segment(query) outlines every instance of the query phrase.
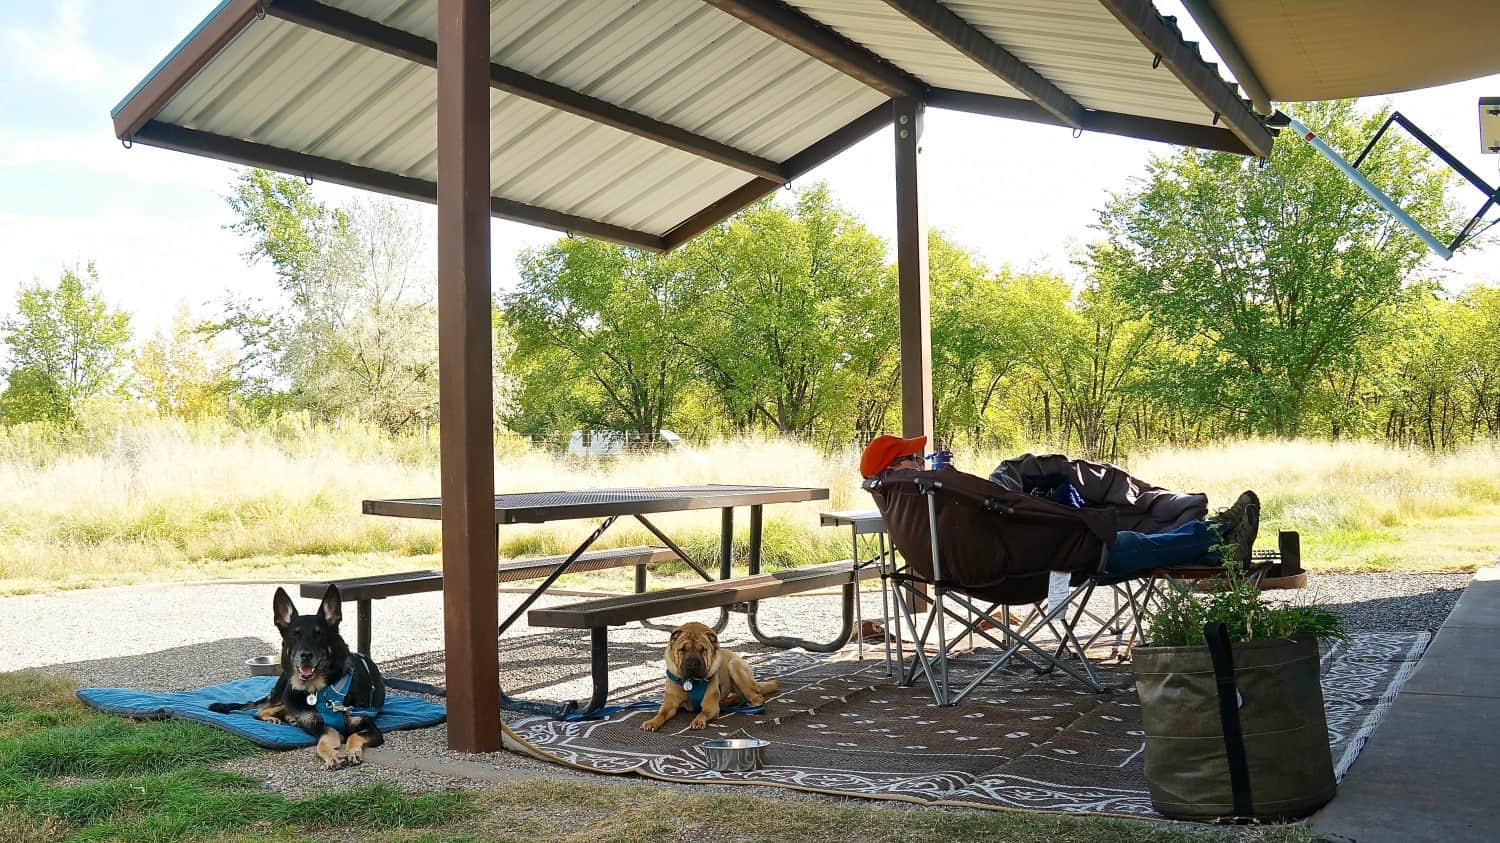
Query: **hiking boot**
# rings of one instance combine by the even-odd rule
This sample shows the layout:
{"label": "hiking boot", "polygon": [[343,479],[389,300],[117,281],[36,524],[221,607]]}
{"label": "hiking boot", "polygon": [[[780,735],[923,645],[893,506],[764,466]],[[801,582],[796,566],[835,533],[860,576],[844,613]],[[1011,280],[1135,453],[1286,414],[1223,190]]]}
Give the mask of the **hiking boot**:
{"label": "hiking boot", "polygon": [[1233,558],[1247,568],[1251,562],[1253,546],[1258,532],[1260,503],[1258,497],[1253,491],[1247,490],[1238,497],[1233,505],[1219,512],[1214,519],[1223,526],[1222,539],[1224,544],[1234,545]]}

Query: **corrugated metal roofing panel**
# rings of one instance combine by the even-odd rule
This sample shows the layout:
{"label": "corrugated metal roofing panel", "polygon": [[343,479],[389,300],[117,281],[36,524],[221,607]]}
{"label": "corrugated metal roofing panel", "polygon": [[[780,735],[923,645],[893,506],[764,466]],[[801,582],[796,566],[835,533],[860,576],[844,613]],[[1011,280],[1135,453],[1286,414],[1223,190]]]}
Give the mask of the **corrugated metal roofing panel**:
{"label": "corrugated metal roofing panel", "polygon": [[[1087,108],[1211,125],[1213,114],[1167,68],[1152,68],[1153,55],[1096,0],[945,0],[941,3]],[[791,0],[798,9],[879,54],[933,86],[1016,97],[1024,96],[976,63],[884,3],[867,0]]]}
{"label": "corrugated metal roofing panel", "polygon": [[957,0],[947,5],[988,36],[1002,44],[1087,107],[1202,124],[1212,124],[1213,114],[1165,67],[1152,68],[1154,57],[1098,0]]}
{"label": "corrugated metal roofing panel", "polygon": [[885,3],[868,0],[788,0],[790,5],[888,60],[932,86],[1019,98],[1025,98],[1022,93],[931,33]]}
{"label": "corrugated metal roofing panel", "polygon": [[[157,118],[170,123],[284,149],[310,153],[403,176],[436,181],[436,72],[432,69],[269,17],[250,27],[171,101]],[[491,91],[492,195],[626,227],[649,223],[648,233],[660,234],[746,181],[745,173],[661,144],[508,94]],[[836,129],[844,112],[820,117]],[[698,201],[706,191],[714,196],[706,202]]]}
{"label": "corrugated metal roofing panel", "polygon": [[[608,101],[699,134],[777,161],[789,157],[839,127],[820,118],[794,134],[767,116],[802,105],[809,96],[830,103],[841,101],[855,91],[862,91],[862,114],[884,98],[830,67],[698,0],[598,0],[589,4],[563,0],[499,0],[492,9],[491,56],[496,63]],[[436,39],[436,4],[409,0],[335,0],[335,6],[430,40]],[[746,92],[759,92],[754,102],[745,99]]]}
{"label": "corrugated metal roofing panel", "polygon": [[[498,0],[492,4],[491,58],[500,65],[672,127],[656,140],[582,116],[535,100],[540,94],[491,93],[492,190],[498,198],[658,236],[875,109],[886,97],[820,60],[700,0]],[[233,28],[207,39],[206,65],[187,57],[121,120],[125,135],[148,119],[376,171],[375,175],[339,176],[333,164],[299,163],[357,183],[374,184],[386,175],[436,181],[436,72],[428,64],[347,39],[382,40],[379,31],[339,37],[276,17],[303,14],[311,27],[353,26],[318,16],[345,13],[434,42],[437,4],[429,0],[328,0],[328,6],[286,2],[259,20],[245,0],[231,0]],[[958,0],[945,4],[1088,107],[1205,124],[1212,115],[1168,70],[1150,70],[1150,53],[1095,0]],[[936,87],[1015,97],[1019,92],[879,0],[793,0],[792,5]],[[700,155],[680,149],[673,130],[733,148]],[[294,168],[294,158],[267,158],[264,150],[221,154]],[[410,185],[397,191],[421,194],[431,189]],[[430,57],[420,42],[411,52]]]}

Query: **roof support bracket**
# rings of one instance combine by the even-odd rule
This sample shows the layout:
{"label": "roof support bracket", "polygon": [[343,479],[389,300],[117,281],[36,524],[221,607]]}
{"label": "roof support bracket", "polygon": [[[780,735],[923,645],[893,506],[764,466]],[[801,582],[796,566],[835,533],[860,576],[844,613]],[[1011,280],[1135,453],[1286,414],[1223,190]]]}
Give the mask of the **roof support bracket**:
{"label": "roof support bracket", "polygon": [[815,58],[878,91],[891,97],[904,96],[920,97],[927,87],[923,82],[867,49],[807,16],[776,0],[703,0],[708,4]]}
{"label": "roof support bracket", "polygon": [[934,0],[884,0],[887,4],[1037,103],[1069,127],[1081,128],[1084,117],[1084,106],[959,15]]}
{"label": "roof support bracket", "polygon": [[1239,98],[1230,84],[1222,79],[1202,58],[1195,47],[1185,42],[1176,28],[1161,17],[1149,0],[1098,0],[1147,49],[1153,53],[1210,111],[1221,115],[1226,125],[1255,156],[1264,157],[1270,154],[1273,139],[1271,134],[1245,103]]}

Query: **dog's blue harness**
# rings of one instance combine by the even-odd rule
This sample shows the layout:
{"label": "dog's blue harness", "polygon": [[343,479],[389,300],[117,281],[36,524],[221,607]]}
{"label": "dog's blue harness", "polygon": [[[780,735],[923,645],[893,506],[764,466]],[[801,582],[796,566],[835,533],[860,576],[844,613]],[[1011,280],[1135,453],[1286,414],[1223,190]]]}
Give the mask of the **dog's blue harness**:
{"label": "dog's blue harness", "polygon": [[714,676],[710,676],[702,679],[684,679],[677,676],[668,669],[666,675],[668,680],[680,686],[689,696],[693,713],[699,713],[702,708],[702,702],[705,697],[708,687]]}
{"label": "dog's blue harness", "polygon": [[353,682],[355,670],[355,659],[351,657],[350,664],[339,681],[318,691],[316,698],[316,709],[323,718],[325,725],[342,733],[347,731],[346,716],[362,717],[374,719],[380,712],[378,707],[350,707],[344,702],[348,695]]}

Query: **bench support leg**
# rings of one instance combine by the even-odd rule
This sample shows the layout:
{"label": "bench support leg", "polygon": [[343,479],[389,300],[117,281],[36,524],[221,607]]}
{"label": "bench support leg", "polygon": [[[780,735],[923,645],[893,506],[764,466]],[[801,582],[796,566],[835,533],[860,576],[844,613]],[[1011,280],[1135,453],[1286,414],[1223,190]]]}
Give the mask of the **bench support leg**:
{"label": "bench support leg", "polygon": [[[842,630],[834,640],[820,643],[789,636],[770,636],[763,633],[758,626],[758,602],[749,602],[746,615],[748,628],[755,639],[764,645],[787,649],[800,647],[809,652],[830,653],[842,649],[848,642],[854,631],[855,597],[857,580],[842,586]],[[762,506],[757,505],[750,507],[749,572],[752,576],[760,574],[762,535]]]}
{"label": "bench support leg", "polygon": [[[720,579],[729,579],[731,575],[731,559],[733,524],[733,507],[721,508]],[[697,572],[706,581],[712,581],[712,577],[657,527],[642,515],[633,516],[668,547],[673,553]],[[729,609],[723,606],[719,611],[719,619],[710,627],[717,633],[722,633],[729,623]],[[650,620],[640,620],[642,628],[670,632],[675,626],[656,623]],[[645,577],[644,568],[638,566],[636,577],[636,593],[645,593]],[[758,511],[760,507],[754,507],[753,511]]]}
{"label": "bench support leg", "polygon": [[571,566],[615,521],[618,516],[610,516],[558,566],[549,575],[535,590],[525,597],[521,603],[499,626],[498,633],[502,634],[521,617],[530,606],[556,582]]}
{"label": "bench support leg", "polygon": [[854,618],[855,588],[852,582],[841,587],[842,628],[839,634],[830,642],[815,642],[790,636],[770,636],[762,632],[758,626],[757,611],[758,604],[754,601],[748,604],[747,623],[752,636],[764,645],[786,649],[801,648],[809,652],[830,653],[839,651],[849,642],[854,630]]}
{"label": "bench support leg", "polygon": [[356,648],[359,653],[367,657],[371,656],[372,620],[372,601],[367,599],[357,600],[356,611],[357,643]]}
{"label": "bench support leg", "polygon": [[576,715],[590,714],[604,707],[609,694],[609,679],[607,627],[591,628],[591,673],[593,688],[587,706],[580,707],[580,700],[570,700],[559,702],[523,699],[509,695],[501,688],[501,708],[505,710],[546,716],[561,719]]}
{"label": "bench support leg", "polygon": [[607,631],[606,626],[590,629],[591,639],[591,669],[593,688],[590,700],[583,713],[591,713],[603,707],[609,694],[609,677]]}

